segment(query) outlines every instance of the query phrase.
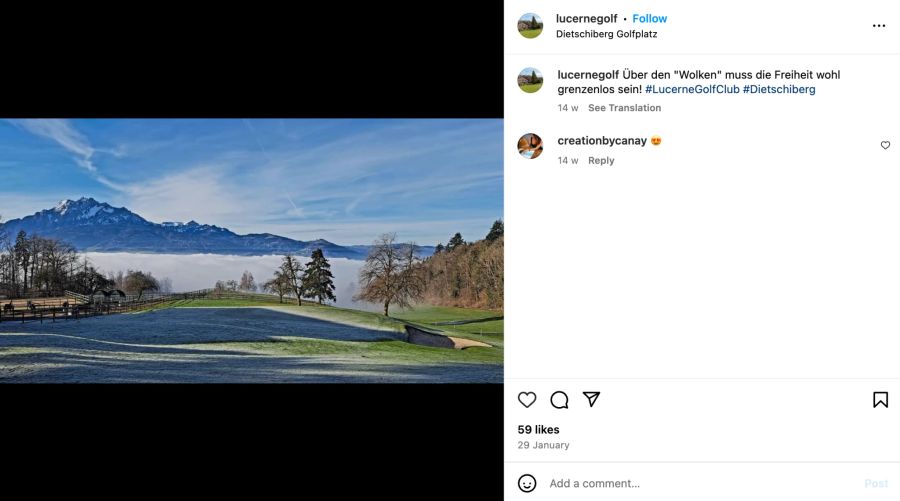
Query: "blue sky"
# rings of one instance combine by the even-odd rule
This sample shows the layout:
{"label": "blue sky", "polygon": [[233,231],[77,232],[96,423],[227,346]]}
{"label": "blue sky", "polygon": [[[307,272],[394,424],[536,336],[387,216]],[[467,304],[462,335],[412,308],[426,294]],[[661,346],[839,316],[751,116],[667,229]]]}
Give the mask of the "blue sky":
{"label": "blue sky", "polygon": [[468,239],[483,238],[494,220],[503,216],[502,120],[99,120],[0,120],[0,213],[5,221],[54,206],[59,200],[89,197],[127,208],[154,222],[191,220],[226,227],[239,233],[268,232],[305,240],[322,238],[341,244],[369,243],[380,233],[395,231],[401,240],[429,244],[445,241],[458,230]]}

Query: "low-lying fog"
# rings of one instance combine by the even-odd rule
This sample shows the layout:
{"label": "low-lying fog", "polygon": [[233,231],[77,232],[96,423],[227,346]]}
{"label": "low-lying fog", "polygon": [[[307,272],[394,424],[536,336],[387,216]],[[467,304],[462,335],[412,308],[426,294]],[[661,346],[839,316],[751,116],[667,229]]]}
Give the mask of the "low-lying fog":
{"label": "low-lying fog", "polygon": [[[281,256],[243,256],[200,254],[185,255],[129,253],[85,253],[89,260],[104,273],[133,269],[152,273],[155,278],[162,279],[168,277],[172,283],[173,291],[181,292],[212,288],[218,280],[240,280],[242,274],[245,270],[252,273],[258,286],[270,279],[283,260]],[[352,260],[344,258],[329,258],[334,279],[338,306],[375,310],[378,306],[365,303],[354,303],[351,298],[357,291],[358,272],[364,261]],[[301,263],[307,262],[308,258],[300,256]]]}

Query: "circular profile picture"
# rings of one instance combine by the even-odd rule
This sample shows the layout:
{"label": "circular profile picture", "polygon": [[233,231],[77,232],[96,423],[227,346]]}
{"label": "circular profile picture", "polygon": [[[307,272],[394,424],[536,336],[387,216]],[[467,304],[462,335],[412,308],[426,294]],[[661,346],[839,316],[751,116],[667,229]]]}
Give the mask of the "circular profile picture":
{"label": "circular profile picture", "polygon": [[520,17],[517,26],[518,30],[521,35],[526,38],[536,38],[542,33],[543,25],[541,18],[537,15],[533,13],[527,13]]}
{"label": "circular profile picture", "polygon": [[522,136],[518,141],[518,150],[519,154],[528,159],[534,159],[540,156],[543,150],[543,146],[542,139],[537,134],[529,133]]}
{"label": "circular profile picture", "polygon": [[540,71],[534,68],[529,67],[522,70],[518,76],[517,81],[519,88],[526,93],[533,93],[538,91],[541,87],[543,83],[543,77]]}

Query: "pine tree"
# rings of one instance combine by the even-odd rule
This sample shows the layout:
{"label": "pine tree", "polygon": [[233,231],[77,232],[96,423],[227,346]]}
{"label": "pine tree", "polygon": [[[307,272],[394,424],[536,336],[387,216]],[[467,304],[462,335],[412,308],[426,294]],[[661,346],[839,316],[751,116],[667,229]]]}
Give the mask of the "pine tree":
{"label": "pine tree", "polygon": [[444,249],[444,247],[442,243],[438,243],[435,247],[434,253],[436,254],[441,253]]}
{"label": "pine tree", "polygon": [[534,84],[537,83],[537,76],[535,71],[533,69],[531,76],[530,83]]}
{"label": "pine tree", "polygon": [[453,251],[456,248],[466,243],[458,231],[450,240],[445,248],[449,252]]}
{"label": "pine tree", "polygon": [[503,236],[504,232],[504,224],[502,220],[496,220],[493,224],[489,232],[485,238],[487,241],[492,242]]}
{"label": "pine tree", "polygon": [[538,25],[535,16],[532,16],[531,23],[531,29],[538,29]]}
{"label": "pine tree", "polygon": [[28,239],[25,231],[20,231],[17,235],[13,252],[15,257],[15,261],[16,265],[21,266],[23,270],[23,293],[28,292],[28,274],[29,264],[31,261],[31,252],[30,252]]}
{"label": "pine tree", "polygon": [[324,255],[321,249],[317,249],[312,252],[311,261],[308,262],[302,276],[302,286],[304,297],[317,300],[319,304],[323,304],[325,300],[336,301],[334,290],[333,275],[330,270],[330,264]]}

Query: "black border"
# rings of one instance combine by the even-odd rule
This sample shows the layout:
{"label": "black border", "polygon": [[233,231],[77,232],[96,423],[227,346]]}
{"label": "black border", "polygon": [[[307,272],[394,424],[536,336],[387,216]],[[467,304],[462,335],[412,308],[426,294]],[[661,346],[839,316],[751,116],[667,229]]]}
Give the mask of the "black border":
{"label": "black border", "polygon": [[[66,17],[19,23],[22,31],[3,30],[4,74],[0,118],[503,118],[503,3],[471,1],[452,4],[378,4],[360,12],[351,4],[304,5],[299,9],[271,6],[234,6],[124,11],[87,20]],[[247,493],[259,498],[269,492],[308,496],[318,492],[333,492],[335,497],[388,494],[392,499],[432,497],[503,499],[503,385],[0,385],[0,429],[6,450],[17,464],[6,472],[9,478],[38,466],[75,482],[67,485],[101,486],[117,479],[129,481],[139,492],[171,491],[187,482],[202,492]]]}
{"label": "black border", "polygon": [[0,33],[0,41],[5,41],[3,95],[0,101],[0,118],[160,117],[223,118],[502,118],[503,108],[503,2],[472,0],[445,5],[433,3],[369,5],[306,3],[294,13],[286,7],[242,7],[227,20],[206,8],[192,19],[189,12],[141,12],[138,23],[99,19],[87,24],[59,21],[20,34]]}
{"label": "black border", "polygon": [[401,384],[221,385],[31,385],[0,385],[3,408],[4,448],[25,469],[34,464],[60,464],[68,475],[83,473],[93,479],[112,478],[122,472],[151,479],[150,485],[167,485],[174,477],[187,474],[211,489],[233,493],[239,491],[258,494],[268,489],[306,495],[329,492],[341,499],[348,495],[388,496],[392,499],[457,496],[502,500],[502,421],[503,409],[502,384]]}

